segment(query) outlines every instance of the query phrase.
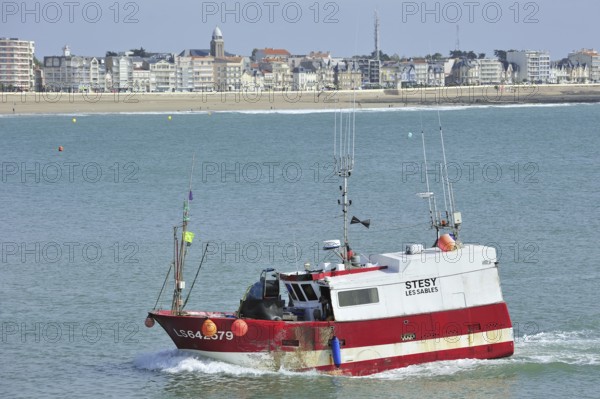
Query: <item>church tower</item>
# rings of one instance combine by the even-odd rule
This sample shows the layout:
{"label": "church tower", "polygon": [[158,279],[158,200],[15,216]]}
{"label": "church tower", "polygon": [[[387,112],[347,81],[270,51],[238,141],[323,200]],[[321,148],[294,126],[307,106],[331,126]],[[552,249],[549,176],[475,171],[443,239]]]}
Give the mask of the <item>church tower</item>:
{"label": "church tower", "polygon": [[219,27],[215,27],[212,35],[212,39],[210,43],[210,55],[214,57],[222,58],[225,54],[224,49],[224,42],[222,33]]}

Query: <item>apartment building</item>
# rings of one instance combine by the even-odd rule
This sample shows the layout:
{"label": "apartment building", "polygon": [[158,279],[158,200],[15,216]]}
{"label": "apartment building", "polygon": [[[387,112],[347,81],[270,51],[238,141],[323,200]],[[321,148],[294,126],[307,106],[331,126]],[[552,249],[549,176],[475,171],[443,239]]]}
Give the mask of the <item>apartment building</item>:
{"label": "apartment building", "polygon": [[79,92],[88,91],[104,91],[106,87],[106,67],[104,57],[84,56],[73,55],[69,46],[65,44],[62,56],[46,56],[43,63],[45,84],[44,90],[55,91]]}
{"label": "apartment building", "polygon": [[550,79],[550,56],[547,51],[527,50],[521,51],[511,51],[507,52],[507,61],[515,64],[519,67],[516,76],[516,83],[528,82],[531,83],[547,83]]}
{"label": "apartment building", "polygon": [[34,90],[35,86],[34,59],[35,46],[33,41],[21,40],[17,38],[0,38],[0,84],[3,90],[20,90],[25,91]]}

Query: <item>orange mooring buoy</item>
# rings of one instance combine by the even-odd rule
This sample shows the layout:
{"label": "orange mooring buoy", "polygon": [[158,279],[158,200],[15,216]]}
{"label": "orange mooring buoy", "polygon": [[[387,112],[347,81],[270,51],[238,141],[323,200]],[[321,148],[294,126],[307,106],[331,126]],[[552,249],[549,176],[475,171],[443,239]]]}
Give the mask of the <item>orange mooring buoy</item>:
{"label": "orange mooring buoy", "polygon": [[64,146],[59,146],[58,149],[59,152],[62,152],[64,148],[62,147]]}

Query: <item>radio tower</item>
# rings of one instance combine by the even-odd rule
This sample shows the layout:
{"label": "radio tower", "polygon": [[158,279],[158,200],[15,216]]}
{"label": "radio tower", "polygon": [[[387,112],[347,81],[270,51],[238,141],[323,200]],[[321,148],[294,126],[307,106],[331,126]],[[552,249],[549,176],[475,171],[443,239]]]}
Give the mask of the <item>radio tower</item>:
{"label": "radio tower", "polygon": [[375,57],[378,62],[380,58],[379,36],[379,18],[377,10],[375,10],[374,16],[375,18],[374,25],[374,29],[375,49]]}

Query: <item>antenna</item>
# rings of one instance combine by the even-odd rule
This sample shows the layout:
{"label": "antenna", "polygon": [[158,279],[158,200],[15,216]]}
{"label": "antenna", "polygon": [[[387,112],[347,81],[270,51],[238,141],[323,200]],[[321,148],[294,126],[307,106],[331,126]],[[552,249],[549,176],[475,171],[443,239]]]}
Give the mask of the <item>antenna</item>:
{"label": "antenna", "polygon": [[456,211],[453,189],[452,185],[449,180],[443,133],[440,114],[438,109],[438,119],[443,158],[443,163],[440,164],[442,180],[442,187],[444,199],[445,215],[445,219],[442,217],[441,212],[438,212],[437,205],[434,193],[430,189],[430,185],[427,170],[428,165],[427,160],[423,124],[421,120],[421,131],[425,172],[425,176],[427,192],[417,194],[420,198],[428,199],[430,216],[432,227],[436,229],[437,238],[440,238],[439,230],[450,228],[454,234],[455,241],[458,242],[458,235],[461,223],[461,213]]}
{"label": "antenna", "polygon": [[[425,174],[426,186],[427,192],[419,194],[422,198],[427,198],[429,207],[430,216],[432,227],[437,225],[437,205],[435,199],[434,193],[430,191],[430,186],[428,176],[428,167],[426,154],[425,139],[423,125],[421,119],[421,131],[423,152],[424,160]],[[432,201],[433,203],[433,210],[432,207]]]}
{"label": "antenna", "polygon": [[445,145],[443,135],[443,131],[441,123],[441,119],[439,109],[438,111],[438,119],[441,143],[442,147],[443,161],[443,175],[445,180],[445,184],[447,188],[448,197],[448,201],[450,208],[450,215],[447,215],[448,220],[453,231],[455,236],[455,240],[458,240],[458,233],[459,227],[462,221],[460,212],[456,212],[455,207],[454,195],[452,185],[449,180],[446,155],[445,150]]}
{"label": "antenna", "polygon": [[442,174],[445,184],[447,188],[448,198],[448,203],[450,208],[450,212],[453,213],[454,209],[453,205],[452,196],[451,184],[449,180],[446,157],[444,140],[443,137],[443,132],[439,110],[438,111],[438,119],[440,135],[442,149],[443,161],[443,169]]}
{"label": "antenna", "polygon": [[379,34],[379,17],[378,12],[379,11],[375,10],[374,15],[374,31],[375,49],[375,53],[376,53],[375,57],[378,62],[380,59],[380,55]]}
{"label": "antenna", "polygon": [[179,315],[182,313],[183,303],[181,296],[182,292],[185,287],[185,282],[183,279],[183,275],[185,260],[189,246],[193,239],[193,233],[187,231],[187,226],[190,219],[189,212],[189,201],[193,200],[192,189],[192,179],[195,162],[195,152],[192,161],[189,184],[189,190],[183,205],[183,212],[181,236],[181,241],[178,243],[177,226],[174,227],[174,256],[175,270],[174,274],[175,280],[175,286],[172,304],[172,313]]}
{"label": "antenna", "polygon": [[455,50],[459,51],[460,49],[460,40],[459,36],[460,32],[459,25],[458,23],[456,26],[456,35]]}
{"label": "antenna", "polygon": [[355,126],[355,104],[352,110],[352,114],[347,115],[346,121],[346,126],[344,126],[344,113],[340,109],[340,114],[339,133],[337,130],[337,121],[334,127],[334,163],[335,173],[343,179],[343,184],[340,188],[343,198],[337,202],[342,206],[344,225],[344,238],[343,259],[345,267],[349,267],[348,250],[349,246],[348,239],[348,210],[351,202],[348,198],[348,179],[351,175],[354,164]]}

